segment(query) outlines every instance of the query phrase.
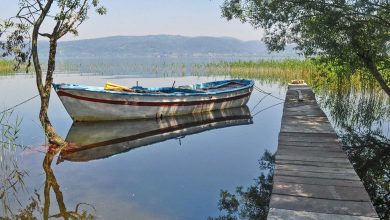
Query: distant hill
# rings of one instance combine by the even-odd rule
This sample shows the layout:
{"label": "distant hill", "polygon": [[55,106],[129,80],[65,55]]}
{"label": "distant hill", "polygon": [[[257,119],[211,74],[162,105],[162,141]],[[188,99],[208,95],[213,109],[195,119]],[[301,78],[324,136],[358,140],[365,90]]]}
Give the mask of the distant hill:
{"label": "distant hill", "polygon": [[[261,58],[274,57],[297,57],[296,53],[290,47],[285,51],[281,53],[276,53],[268,54],[265,44],[260,41],[242,41],[237,39],[226,37],[191,37],[167,35],[152,35],[148,36],[119,36],[91,39],[72,41],[65,41],[59,42],[57,52],[57,58],[115,58],[154,57],[219,57],[223,56],[248,57],[252,56]],[[48,43],[41,43],[40,50],[42,57],[47,56],[48,48]]]}

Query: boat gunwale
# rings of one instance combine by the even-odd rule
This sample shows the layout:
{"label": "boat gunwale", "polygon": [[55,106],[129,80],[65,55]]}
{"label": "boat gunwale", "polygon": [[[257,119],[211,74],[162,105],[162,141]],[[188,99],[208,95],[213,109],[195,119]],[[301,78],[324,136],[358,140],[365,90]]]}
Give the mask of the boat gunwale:
{"label": "boat gunwale", "polygon": [[[85,86],[77,84],[57,84],[53,83],[52,85],[56,92],[60,90],[83,91],[94,92],[104,94],[126,95],[129,96],[145,96],[168,97],[181,97],[186,96],[184,97],[195,96],[202,96],[215,95],[224,94],[241,91],[247,89],[254,87],[254,81],[245,79],[236,79],[234,80],[224,80],[188,85],[194,88],[199,87],[206,84],[215,83],[220,83],[237,82],[239,83],[244,81],[245,85],[241,87],[224,90],[211,92],[211,91],[202,92],[196,93],[166,93],[168,94],[160,93],[147,93],[125,92],[120,92],[116,91],[104,90],[103,87],[91,86]],[[157,91],[160,89],[167,88],[169,87],[158,87],[154,88],[148,88],[149,90],[153,90]]]}

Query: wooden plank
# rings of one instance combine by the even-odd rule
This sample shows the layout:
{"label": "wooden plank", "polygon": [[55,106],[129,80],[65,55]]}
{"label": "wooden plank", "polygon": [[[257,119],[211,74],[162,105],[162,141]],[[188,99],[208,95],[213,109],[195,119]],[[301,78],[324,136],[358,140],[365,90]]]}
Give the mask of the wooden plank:
{"label": "wooden plank", "polygon": [[287,132],[281,132],[280,131],[279,136],[297,137],[316,137],[329,138],[333,138],[338,139],[338,136],[334,133],[305,133]]}
{"label": "wooden plank", "polygon": [[370,202],[370,198],[364,188],[359,187],[339,186],[335,186],[331,185],[325,186],[324,185],[320,186],[311,184],[301,183],[296,183],[294,184],[282,182],[274,182],[273,189],[273,194],[279,194],[306,197],[324,199],[338,200],[351,201],[363,201]]}
{"label": "wooden plank", "polygon": [[373,217],[378,217],[370,202],[345,201],[341,200],[334,200],[311,198],[285,195],[273,194],[271,199],[270,206],[272,208],[285,209],[299,211],[305,211],[319,213],[337,214],[346,215],[360,216]]}
{"label": "wooden plank", "polygon": [[308,161],[290,160],[278,160],[277,159],[276,164],[281,164],[281,165],[285,164],[290,165],[305,165],[309,166],[334,168],[340,168],[353,169],[352,165],[349,162],[345,161],[339,163],[333,162],[326,162],[312,161]]}
{"label": "wooden plank", "polygon": [[278,160],[291,160],[310,161],[326,162],[330,162],[341,163],[346,162],[346,159],[344,158],[326,158],[319,156],[314,156],[296,155],[278,155],[277,153],[276,158]]}
{"label": "wooden plank", "polygon": [[297,140],[298,141],[287,141],[281,140],[278,142],[282,145],[291,146],[299,146],[316,147],[337,147],[340,149],[342,149],[341,145],[336,142],[327,142],[329,143],[323,142],[317,142],[313,141],[311,142],[307,141],[305,142]]}
{"label": "wooden plank", "polygon": [[[311,133],[309,132],[316,133],[330,133],[334,132],[331,130],[333,130],[330,124],[322,124],[310,121],[298,120],[297,120],[290,123],[286,123],[282,124],[281,129],[281,131],[288,132],[302,132]],[[305,124],[305,126],[300,126],[296,124]]]}
{"label": "wooden plank", "polygon": [[279,169],[275,171],[275,175],[289,176],[304,177],[320,178],[325,179],[329,179],[348,180],[354,180],[358,181],[360,180],[358,176],[354,174],[344,174],[338,173],[318,172],[310,172],[300,171],[282,170]]}
{"label": "wooden plank", "polygon": [[348,169],[343,167],[341,168],[336,168],[322,167],[314,166],[302,165],[282,164],[276,164],[276,169],[281,170],[299,171],[314,172],[319,172],[324,173],[322,172],[333,173],[346,174],[350,174],[354,175],[355,174],[355,170],[353,169]]}
{"label": "wooden plank", "polygon": [[[278,140],[286,141],[287,142],[291,141],[298,142],[304,142],[323,143],[333,143],[340,144],[341,142],[339,139],[331,136],[316,136],[302,135],[298,135],[302,133],[296,132],[297,136],[292,136],[291,134],[295,132],[289,132],[289,134],[290,135],[280,135],[279,136]],[[324,133],[327,134],[332,134],[330,133]]]}
{"label": "wooden plank", "polygon": [[295,183],[302,183],[307,184],[318,185],[318,187],[331,185],[336,186],[359,187],[362,188],[363,186],[360,180],[348,180],[328,179],[320,178],[306,177],[286,176],[279,175],[275,175],[273,180],[274,182]]}
{"label": "wooden plank", "polygon": [[321,146],[303,146],[289,145],[279,144],[278,146],[278,150],[289,150],[306,151],[312,151],[329,152],[340,152],[341,150],[342,149],[338,146],[329,146],[325,147]]}
{"label": "wooden plank", "polygon": [[318,213],[314,212],[298,211],[283,209],[281,209],[271,208],[269,212],[269,220],[287,220],[285,219],[294,220],[379,220],[379,218],[370,217],[362,216],[356,216],[346,215],[334,214]]}
{"label": "wooden plank", "polygon": [[326,151],[321,151],[301,150],[291,149],[281,148],[283,149],[278,149],[277,152],[278,155],[297,155],[295,156],[304,155],[310,157],[314,157],[333,158],[342,158],[346,160],[348,159],[344,152],[338,151],[339,152]]}

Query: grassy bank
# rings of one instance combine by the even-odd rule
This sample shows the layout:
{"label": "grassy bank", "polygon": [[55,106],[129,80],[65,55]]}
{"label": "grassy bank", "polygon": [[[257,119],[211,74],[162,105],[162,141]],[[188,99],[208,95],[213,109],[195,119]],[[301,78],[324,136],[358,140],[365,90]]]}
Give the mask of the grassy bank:
{"label": "grassy bank", "polygon": [[15,72],[14,67],[14,63],[12,61],[8,60],[0,59],[0,75],[7,75]]}

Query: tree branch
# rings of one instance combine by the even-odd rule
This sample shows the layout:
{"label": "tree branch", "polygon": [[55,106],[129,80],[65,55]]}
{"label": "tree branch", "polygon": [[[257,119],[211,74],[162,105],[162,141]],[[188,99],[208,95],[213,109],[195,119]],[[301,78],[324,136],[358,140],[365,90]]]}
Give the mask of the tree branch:
{"label": "tree branch", "polygon": [[[86,12],[87,8],[86,8],[88,0],[84,0],[84,1],[79,11],[73,19],[73,21],[65,23],[64,22],[63,28],[58,32],[60,32],[57,39],[58,39],[65,35],[68,31],[72,29],[76,22],[79,21],[80,17]],[[80,22],[82,22],[81,20]]]}
{"label": "tree branch", "polygon": [[43,9],[41,14],[35,23],[33,28],[32,37],[32,53],[34,66],[36,74],[36,77],[37,87],[41,97],[45,97],[46,95],[44,91],[42,79],[42,71],[39,60],[37,44],[38,34],[39,36],[39,30],[53,2],[53,0],[48,0],[46,4]]}
{"label": "tree branch", "polygon": [[39,35],[45,37],[50,38],[53,36],[51,34],[45,33],[38,33]]}

